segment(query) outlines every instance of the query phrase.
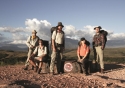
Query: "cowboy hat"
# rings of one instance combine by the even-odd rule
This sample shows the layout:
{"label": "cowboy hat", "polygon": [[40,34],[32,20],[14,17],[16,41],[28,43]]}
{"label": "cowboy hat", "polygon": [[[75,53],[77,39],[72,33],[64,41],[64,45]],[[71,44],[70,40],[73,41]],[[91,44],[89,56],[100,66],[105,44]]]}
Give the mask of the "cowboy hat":
{"label": "cowboy hat", "polygon": [[102,29],[102,27],[100,26],[98,26],[93,29],[95,30],[97,28]]}
{"label": "cowboy hat", "polygon": [[32,30],[32,33],[37,33],[36,30]]}
{"label": "cowboy hat", "polygon": [[62,23],[63,22],[58,22],[57,28],[59,26],[60,26],[64,27]]}

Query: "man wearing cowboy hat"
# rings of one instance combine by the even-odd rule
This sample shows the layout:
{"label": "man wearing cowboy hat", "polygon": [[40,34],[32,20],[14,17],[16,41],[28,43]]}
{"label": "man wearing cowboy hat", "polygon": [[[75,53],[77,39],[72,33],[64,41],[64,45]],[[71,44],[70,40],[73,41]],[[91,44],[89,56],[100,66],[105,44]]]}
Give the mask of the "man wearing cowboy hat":
{"label": "man wearing cowboy hat", "polygon": [[54,73],[54,67],[55,59],[57,59],[57,68],[58,74],[60,74],[61,62],[63,55],[63,51],[65,47],[65,36],[63,31],[62,30],[63,26],[64,27],[62,23],[63,22],[58,22],[58,25],[55,27],[57,27],[57,31],[56,29],[52,34],[52,50],[51,59],[50,70],[50,74],[53,75]]}
{"label": "man wearing cowboy hat", "polygon": [[28,56],[26,61],[24,70],[28,70],[29,62],[29,58],[33,52],[36,47],[37,45],[38,47],[38,43],[39,37],[35,35],[37,34],[36,30],[32,30],[32,36],[29,36],[26,42],[26,46],[27,45],[29,49],[28,50]]}
{"label": "man wearing cowboy hat", "polygon": [[105,42],[104,35],[100,33],[100,29],[102,29],[101,26],[97,26],[99,27],[95,27],[94,29],[96,32],[96,33],[93,38],[93,45],[95,49],[96,58],[95,59],[97,60],[95,60],[98,64],[100,60],[100,62],[101,73],[103,73],[104,67],[104,60],[103,62],[104,55],[104,51],[103,53],[105,46]]}

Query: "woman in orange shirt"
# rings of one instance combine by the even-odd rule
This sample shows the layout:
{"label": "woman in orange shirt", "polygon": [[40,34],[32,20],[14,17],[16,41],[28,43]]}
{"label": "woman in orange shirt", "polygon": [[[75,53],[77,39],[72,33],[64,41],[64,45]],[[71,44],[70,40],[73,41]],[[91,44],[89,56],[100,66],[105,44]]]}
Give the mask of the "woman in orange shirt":
{"label": "woman in orange shirt", "polygon": [[87,40],[85,38],[81,38],[80,43],[79,41],[79,45],[77,49],[78,62],[79,62],[81,69],[82,73],[83,71],[86,75],[90,74],[88,72],[89,62],[89,58],[90,48],[88,44],[87,45]]}

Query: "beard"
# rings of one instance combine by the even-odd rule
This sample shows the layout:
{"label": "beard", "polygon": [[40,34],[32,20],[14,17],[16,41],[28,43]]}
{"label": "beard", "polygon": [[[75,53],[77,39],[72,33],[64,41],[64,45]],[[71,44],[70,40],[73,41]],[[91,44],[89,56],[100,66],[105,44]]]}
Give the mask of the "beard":
{"label": "beard", "polygon": [[32,39],[35,39],[36,37],[36,35],[32,35]]}

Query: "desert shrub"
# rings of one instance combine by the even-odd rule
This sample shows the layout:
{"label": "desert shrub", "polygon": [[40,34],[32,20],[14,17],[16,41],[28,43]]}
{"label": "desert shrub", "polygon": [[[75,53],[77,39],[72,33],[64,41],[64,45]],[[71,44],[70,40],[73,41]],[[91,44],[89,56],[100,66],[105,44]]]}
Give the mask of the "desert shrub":
{"label": "desert shrub", "polygon": [[5,50],[8,52],[15,52],[12,50]]}
{"label": "desert shrub", "polygon": [[0,53],[0,59],[4,58],[8,56],[8,54],[6,54]]}
{"label": "desert shrub", "polygon": [[7,58],[1,61],[0,63],[1,67],[3,65],[10,65],[21,64],[25,62],[27,58],[26,55],[25,57],[13,58],[14,57],[10,58]]}

